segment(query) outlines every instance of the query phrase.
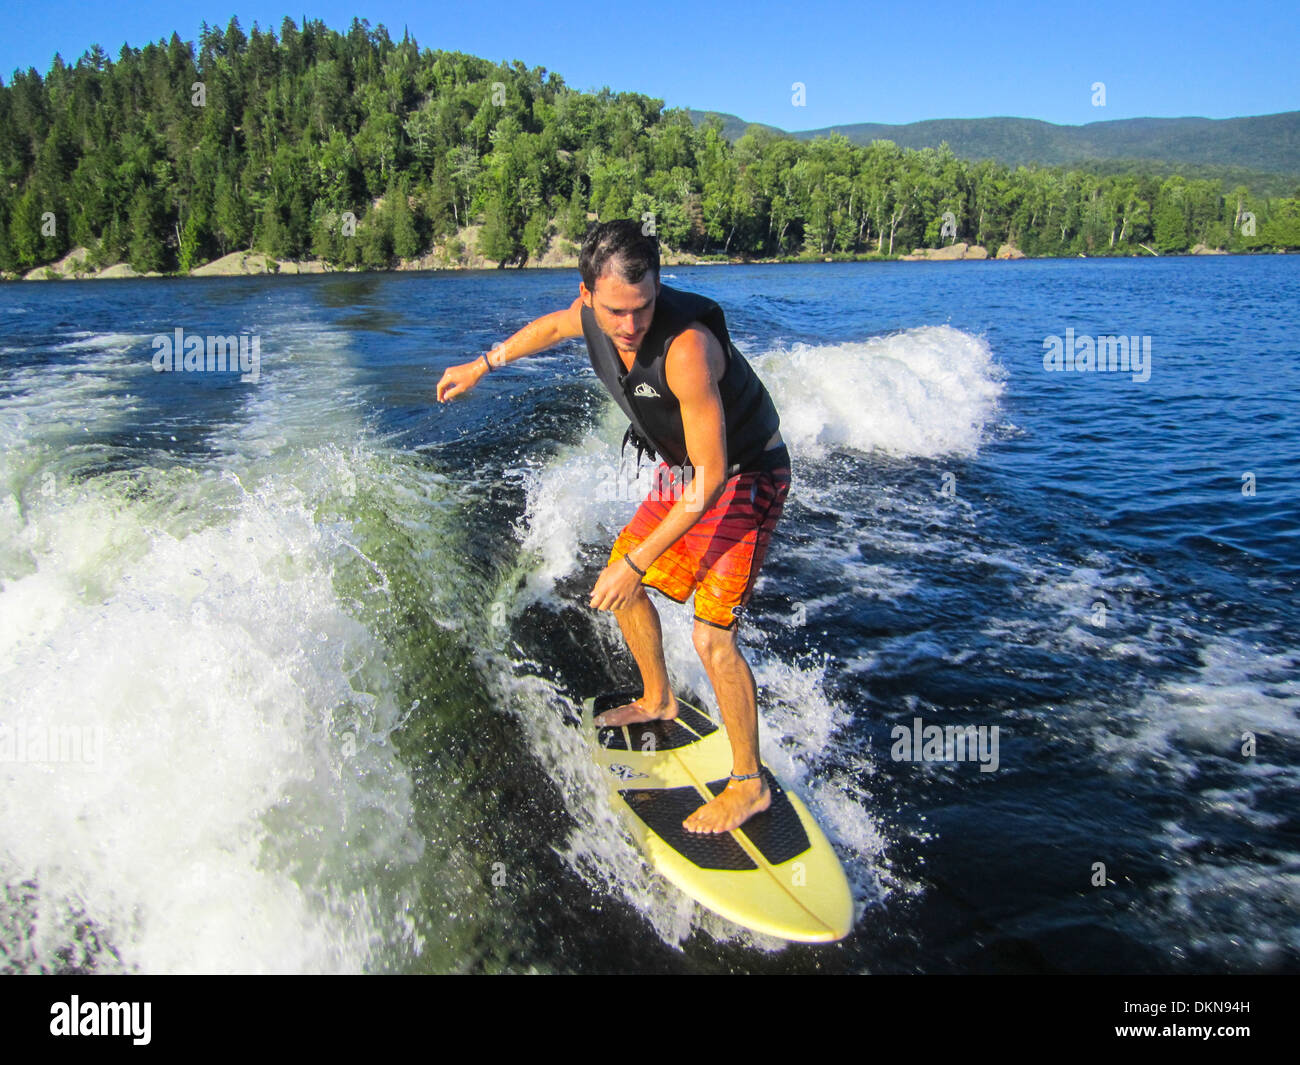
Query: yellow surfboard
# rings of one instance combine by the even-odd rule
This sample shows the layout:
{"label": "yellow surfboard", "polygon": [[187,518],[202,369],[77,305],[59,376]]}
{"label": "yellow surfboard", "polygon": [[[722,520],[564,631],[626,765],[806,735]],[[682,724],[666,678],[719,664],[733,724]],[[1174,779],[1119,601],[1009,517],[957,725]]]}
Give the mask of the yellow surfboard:
{"label": "yellow surfboard", "polygon": [[767,766],[763,766],[773,805],[728,834],[695,834],[682,827],[682,821],[726,786],[732,765],[732,751],[724,728],[701,710],[679,698],[679,718],[629,726],[596,728],[594,716],[635,699],[637,693],[623,691],[595,697],[584,702],[583,725],[598,764],[605,770],[611,797],[652,866],[674,885],[709,909],[746,928],[795,942],[834,942],[847,936],[853,924],[853,899],[843,868],[828,840],[800,799],[782,786]]}

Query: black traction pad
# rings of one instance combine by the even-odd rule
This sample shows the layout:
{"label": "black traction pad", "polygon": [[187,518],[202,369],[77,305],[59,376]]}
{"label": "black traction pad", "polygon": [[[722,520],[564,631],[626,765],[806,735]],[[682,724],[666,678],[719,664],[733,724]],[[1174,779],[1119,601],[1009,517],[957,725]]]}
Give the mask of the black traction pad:
{"label": "black traction pad", "polygon": [[699,868],[740,871],[754,870],[758,867],[729,833],[713,834],[699,834],[688,832],[681,823],[706,802],[695,787],[686,786],[677,788],[620,790],[619,794],[643,822],[675,850]]}
{"label": "black traction pad", "polygon": [[[768,810],[755,815],[738,827],[771,865],[777,866],[808,850],[810,843],[797,813],[784,791],[767,768],[763,767],[764,778],[771,792],[771,804]],[[707,784],[712,795],[719,795],[727,787],[728,777]]]}
{"label": "black traction pad", "polygon": [[701,736],[705,737],[717,731],[718,727],[712,720],[692,707],[685,704],[679,703],[679,719]]}
{"label": "black traction pad", "polygon": [[597,727],[597,742],[601,748],[609,750],[627,750],[628,747],[623,727]]}
{"label": "black traction pad", "polygon": [[632,748],[639,752],[651,752],[677,749],[688,746],[699,741],[700,737],[674,720],[667,721],[655,721],[626,726],[631,740]]}

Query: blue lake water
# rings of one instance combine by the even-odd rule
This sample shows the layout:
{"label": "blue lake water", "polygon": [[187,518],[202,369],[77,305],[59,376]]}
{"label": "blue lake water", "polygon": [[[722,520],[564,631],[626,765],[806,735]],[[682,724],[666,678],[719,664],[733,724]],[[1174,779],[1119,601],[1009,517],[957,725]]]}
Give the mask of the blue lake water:
{"label": "blue lake water", "polygon": [[[576,341],[516,363],[446,407],[433,398],[439,375],[577,295],[575,270],[11,284],[0,287],[0,962],[7,971],[453,971],[1256,972],[1300,969],[1300,539],[1300,259],[1277,257],[665,268],[663,282],[718,299],[735,340],[773,392],[793,461],[793,488],[742,633],[760,691],[763,756],[818,814],[849,872],[859,910],[854,934],[834,947],[792,946],[754,936],[699,908],[649,871],[616,824],[572,720],[583,696],[636,678],[611,615],[591,612],[586,599],[636,493],[611,492],[624,427]],[[154,336],[185,333],[257,336],[256,374],[154,371]],[[1044,345],[1122,334],[1150,347],[1145,373],[1046,370]],[[997,735],[997,760],[939,760],[898,742],[918,722]],[[712,709],[712,693],[690,642],[690,610],[659,599],[672,678]]]}

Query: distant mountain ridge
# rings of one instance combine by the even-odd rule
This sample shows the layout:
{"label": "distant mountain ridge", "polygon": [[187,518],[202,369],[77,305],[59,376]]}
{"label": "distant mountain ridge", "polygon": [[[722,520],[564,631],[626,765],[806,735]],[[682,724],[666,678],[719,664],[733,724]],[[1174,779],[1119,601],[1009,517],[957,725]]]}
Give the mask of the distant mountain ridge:
{"label": "distant mountain ridge", "polygon": [[[1274,114],[1223,119],[1186,118],[1140,118],[1100,121],[1077,126],[1058,125],[1038,120],[1008,117],[930,120],[906,124],[859,123],[792,132],[769,126],[763,128],[803,141],[838,132],[860,146],[882,138],[906,148],[938,147],[945,140],[957,156],[974,160],[991,158],[1010,166],[1034,164],[1050,166],[1075,164],[1098,160],[1150,160],[1168,163],[1209,164],[1282,174],[1300,174],[1300,110]],[[722,118],[725,137],[734,142],[751,124],[725,112],[688,111],[697,126],[711,113]]]}

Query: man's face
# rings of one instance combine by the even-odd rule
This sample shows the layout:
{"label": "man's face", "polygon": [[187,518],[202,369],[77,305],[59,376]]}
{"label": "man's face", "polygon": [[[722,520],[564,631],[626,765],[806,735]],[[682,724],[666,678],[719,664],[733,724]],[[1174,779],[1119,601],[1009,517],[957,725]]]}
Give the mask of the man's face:
{"label": "man's face", "polygon": [[591,308],[598,326],[614,343],[618,350],[633,353],[637,351],[651,324],[659,286],[658,280],[648,272],[637,284],[626,283],[616,269],[608,269],[597,279],[595,293],[587,289],[584,283],[580,282],[580,290],[584,303]]}

